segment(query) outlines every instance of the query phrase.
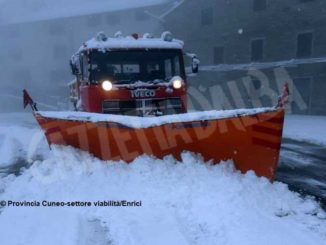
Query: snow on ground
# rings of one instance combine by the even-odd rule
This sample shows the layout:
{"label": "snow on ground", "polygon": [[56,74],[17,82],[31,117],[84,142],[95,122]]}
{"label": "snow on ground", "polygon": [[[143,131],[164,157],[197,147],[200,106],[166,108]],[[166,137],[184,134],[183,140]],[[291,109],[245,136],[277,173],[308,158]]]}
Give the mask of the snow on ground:
{"label": "snow on ground", "polygon": [[182,162],[177,163],[170,157],[160,160],[144,156],[137,159],[130,165],[120,162],[103,162],[94,158],[89,155],[70,148],[55,147],[53,151],[44,153],[44,161],[35,161],[32,166],[17,177],[11,175],[0,179],[0,200],[29,201],[88,201],[92,202],[113,200],[142,201],[142,207],[5,207],[0,212],[0,231],[7,236],[1,238],[1,243],[8,245],[27,244],[70,244],[80,244],[80,240],[86,240],[85,224],[98,220],[104,231],[107,242],[114,244],[219,244],[230,245],[237,244],[252,245],[270,244],[321,245],[326,244],[326,215],[315,201],[301,198],[295,193],[289,191],[286,185],[277,182],[273,184],[263,178],[258,178],[252,173],[243,175],[235,171],[231,162],[215,166],[204,164],[201,159],[189,153],[184,153]]}
{"label": "snow on ground", "polygon": [[[20,159],[33,162],[30,168],[26,169],[18,176],[0,176],[0,200],[27,201],[87,201],[92,202],[113,200],[142,201],[142,207],[95,207],[93,203],[91,207],[8,207],[0,208],[0,231],[7,236],[1,237],[1,244],[11,245],[26,244],[65,244],[69,245],[112,244],[222,244],[230,245],[237,244],[251,245],[270,244],[321,245],[326,244],[326,214],[314,200],[307,198],[303,199],[296,193],[289,191],[286,185],[276,182],[272,184],[263,178],[258,178],[252,173],[243,175],[235,171],[231,162],[215,166],[204,164],[201,159],[188,153],[183,154],[183,161],[179,163],[169,157],[159,160],[144,156],[137,159],[130,165],[120,162],[103,162],[87,154],[71,148],[54,147],[50,152],[41,132],[31,114],[0,114],[0,161],[3,167]],[[291,115],[287,120],[287,124],[296,118]],[[36,155],[42,155],[38,161]]]}
{"label": "snow on ground", "polygon": [[285,121],[284,136],[286,138],[318,144],[325,145],[326,147],[326,116],[314,116],[292,115],[286,115]]}
{"label": "snow on ground", "polygon": [[18,163],[20,161],[27,161],[36,156],[34,155],[40,154],[40,150],[44,151],[44,150],[48,149],[45,140],[41,131],[37,126],[33,117],[31,113],[7,113],[1,114],[0,112],[0,168],[7,167],[14,164]]}

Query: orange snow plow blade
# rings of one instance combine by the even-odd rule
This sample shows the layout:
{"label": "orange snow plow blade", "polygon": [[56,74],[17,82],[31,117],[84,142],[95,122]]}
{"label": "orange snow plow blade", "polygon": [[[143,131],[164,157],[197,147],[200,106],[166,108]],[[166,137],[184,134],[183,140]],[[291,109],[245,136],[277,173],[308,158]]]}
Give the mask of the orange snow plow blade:
{"label": "orange snow plow blade", "polygon": [[281,143],[284,118],[284,109],[279,109],[272,109],[262,112],[237,115],[219,119],[212,119],[182,122],[171,122],[156,126],[151,126],[139,128],[131,127],[117,122],[103,121],[82,120],[74,118],[54,118],[40,112],[34,112],[36,119],[44,131],[49,144],[71,146],[86,151],[103,160],[122,160],[129,162],[141,155],[146,154],[161,158],[168,155],[173,155],[176,159],[180,159],[181,153],[187,151],[201,154],[205,161],[211,160],[215,163],[232,159],[237,169],[244,173],[252,169],[258,175],[273,180],[278,163]]}

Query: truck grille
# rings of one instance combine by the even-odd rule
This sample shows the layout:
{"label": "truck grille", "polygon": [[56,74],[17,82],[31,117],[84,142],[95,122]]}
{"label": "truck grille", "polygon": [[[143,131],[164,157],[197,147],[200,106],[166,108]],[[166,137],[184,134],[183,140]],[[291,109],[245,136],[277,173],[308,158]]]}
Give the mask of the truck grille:
{"label": "truck grille", "polygon": [[102,103],[102,109],[103,113],[108,114],[130,115],[133,116],[155,116],[162,115],[181,114],[182,110],[181,98],[171,98],[169,99],[152,99],[130,100],[107,100]]}

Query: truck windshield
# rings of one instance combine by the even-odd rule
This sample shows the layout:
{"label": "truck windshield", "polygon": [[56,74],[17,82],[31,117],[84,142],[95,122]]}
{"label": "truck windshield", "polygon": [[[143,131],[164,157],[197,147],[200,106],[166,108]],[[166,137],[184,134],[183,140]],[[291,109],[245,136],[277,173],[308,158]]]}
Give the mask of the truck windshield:
{"label": "truck windshield", "polygon": [[150,82],[154,83],[156,82],[169,81],[174,76],[179,76],[184,77],[183,58],[181,50],[127,50],[122,51],[112,51],[104,52],[96,51],[91,54],[89,70],[90,72],[90,81],[93,83],[98,83],[104,80],[109,80],[115,83],[132,83],[137,81]]}

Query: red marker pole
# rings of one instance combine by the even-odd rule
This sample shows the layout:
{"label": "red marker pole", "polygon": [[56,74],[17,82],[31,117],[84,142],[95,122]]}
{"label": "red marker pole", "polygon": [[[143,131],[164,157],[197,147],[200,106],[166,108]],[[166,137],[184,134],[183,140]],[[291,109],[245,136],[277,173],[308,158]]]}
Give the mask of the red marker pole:
{"label": "red marker pole", "polygon": [[283,90],[282,94],[279,98],[277,108],[285,108],[286,105],[289,101],[289,95],[290,95],[288,83],[286,83],[283,88]]}
{"label": "red marker pole", "polygon": [[38,111],[36,104],[32,99],[26,90],[24,88],[23,92],[23,96],[24,110],[28,104],[29,105],[30,105],[33,111]]}

